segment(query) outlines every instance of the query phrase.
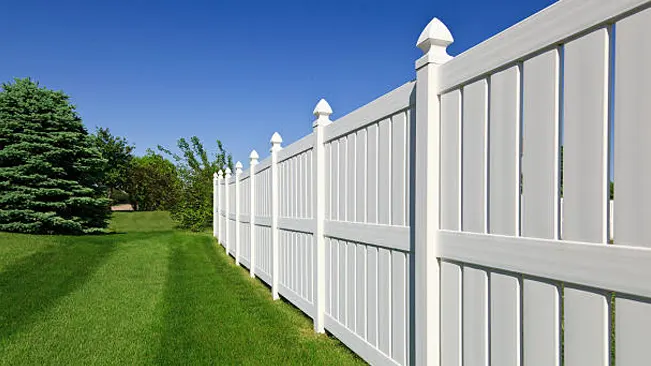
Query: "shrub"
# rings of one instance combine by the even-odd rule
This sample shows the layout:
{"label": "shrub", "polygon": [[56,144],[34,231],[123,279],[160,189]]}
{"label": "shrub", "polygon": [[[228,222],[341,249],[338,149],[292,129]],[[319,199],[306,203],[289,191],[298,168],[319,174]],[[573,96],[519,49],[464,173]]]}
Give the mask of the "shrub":
{"label": "shrub", "polygon": [[174,154],[169,150],[159,146],[159,149],[175,160],[181,183],[181,193],[178,201],[171,209],[172,218],[176,220],[179,227],[196,231],[200,231],[212,224],[212,177],[214,172],[227,166],[232,170],[233,166],[232,156],[225,151],[221,142],[217,139],[217,151],[211,160],[202,143],[197,137],[193,136],[189,143],[183,138],[179,139],[178,146],[182,155]]}

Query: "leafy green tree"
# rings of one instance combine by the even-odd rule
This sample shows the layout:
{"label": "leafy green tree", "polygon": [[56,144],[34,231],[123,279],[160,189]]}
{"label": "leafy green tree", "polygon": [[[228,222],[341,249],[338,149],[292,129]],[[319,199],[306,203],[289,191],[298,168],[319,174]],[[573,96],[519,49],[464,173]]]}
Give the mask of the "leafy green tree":
{"label": "leafy green tree", "polygon": [[99,184],[102,180],[104,162],[67,95],[60,91],[49,90],[26,78],[3,84],[0,93],[0,231],[53,234],[57,233],[76,234],[101,232],[107,227],[110,213],[105,193]]}
{"label": "leafy green tree", "polygon": [[105,161],[102,169],[104,173],[103,179],[100,184],[108,189],[108,197],[113,199],[115,190],[120,190],[124,191],[127,181],[135,147],[128,142],[126,138],[112,135],[109,129],[99,127],[92,136],[94,144],[100,152],[102,157]]}
{"label": "leafy green tree", "polygon": [[168,149],[159,146],[159,150],[171,157],[175,160],[182,186],[180,197],[177,203],[171,210],[172,217],[177,221],[180,227],[198,231],[202,230],[212,222],[212,177],[213,173],[227,166],[233,171],[233,163],[232,156],[226,152],[221,141],[217,139],[217,153],[211,158],[198,137],[192,136],[189,143],[185,138],[179,139],[177,145],[180,151],[180,155],[172,152]]}
{"label": "leafy green tree", "polygon": [[146,156],[140,157],[136,157],[132,160],[126,185],[126,190],[132,205],[134,209],[143,211],[166,210],[170,210],[177,204],[181,191],[181,183],[176,166],[170,161],[151,150],[147,150]]}

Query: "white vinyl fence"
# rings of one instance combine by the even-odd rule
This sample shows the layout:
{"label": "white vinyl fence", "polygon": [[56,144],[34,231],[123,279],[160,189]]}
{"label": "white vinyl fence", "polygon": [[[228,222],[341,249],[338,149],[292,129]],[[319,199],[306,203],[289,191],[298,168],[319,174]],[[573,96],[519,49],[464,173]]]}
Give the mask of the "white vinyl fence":
{"label": "white vinyl fence", "polygon": [[[651,0],[563,0],[452,59],[446,53],[454,38],[440,20],[433,18],[416,43],[425,54],[416,62],[416,79],[331,123],[331,107],[322,99],[314,109],[313,133],[284,148],[278,133],[271,138],[271,156],[259,163],[253,150],[248,171],[238,163],[234,176],[228,169],[215,175],[215,236],[236,261],[270,286],[275,300],[282,296],[313,318],[316,332],[329,331],[372,365],[561,365],[609,365],[612,358],[618,366],[648,364],[651,359],[651,198],[651,85]],[[616,205],[609,200],[609,181],[614,177]]]}

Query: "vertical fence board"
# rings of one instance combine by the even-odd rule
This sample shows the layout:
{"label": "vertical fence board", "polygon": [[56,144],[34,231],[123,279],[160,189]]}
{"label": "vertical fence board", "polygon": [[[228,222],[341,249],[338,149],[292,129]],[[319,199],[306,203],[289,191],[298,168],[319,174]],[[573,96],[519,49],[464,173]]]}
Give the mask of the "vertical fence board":
{"label": "vertical fence board", "polygon": [[289,244],[287,238],[287,232],[281,231],[279,235],[280,238],[279,243],[280,256],[281,270],[280,268],[281,275],[281,279],[286,287],[290,288],[290,271],[291,269],[289,261],[289,248],[288,250]]}
{"label": "vertical fence board", "polygon": [[469,366],[488,366],[488,282],[487,271],[465,266],[463,269],[462,299],[463,309],[463,364]]}
{"label": "vertical fence board", "polygon": [[287,216],[285,200],[286,200],[286,186],[287,188],[285,174],[286,170],[285,168],[285,164],[280,164],[278,167],[278,179],[280,187],[279,188],[279,212],[280,216]]}
{"label": "vertical fence board", "polygon": [[378,249],[375,247],[368,247],[367,252],[368,270],[367,274],[368,282],[368,290],[367,301],[368,305],[367,328],[367,340],[372,346],[377,346],[378,328]]}
{"label": "vertical fence board", "polygon": [[460,265],[453,263],[442,261],[441,266],[441,334],[443,335],[440,340],[441,366],[462,366],[462,271]]}
{"label": "vertical fence board", "polygon": [[347,170],[348,160],[347,156],[348,148],[348,142],[347,137],[343,137],[339,139],[339,168],[338,166],[339,174],[338,176],[339,180],[339,193],[338,197],[339,199],[337,207],[338,207],[338,220],[342,221],[346,221],[347,195]]}
{"label": "vertical fence board", "polygon": [[[558,50],[553,49],[524,62],[523,69],[523,133],[522,182],[523,186],[522,203],[522,236],[548,238],[558,238],[558,149],[559,59]],[[523,359],[525,365],[559,365],[559,299],[557,286],[531,279],[525,279],[523,285]]]}
{"label": "vertical fence board", "polygon": [[306,238],[305,234],[301,233],[297,233],[298,245],[298,253],[299,281],[298,292],[304,299],[306,296],[306,280],[307,276],[306,271],[306,249],[307,245]]}
{"label": "vertical fence board", "polygon": [[303,297],[311,303],[310,291],[311,291],[310,287],[311,279],[311,259],[310,255],[311,247],[311,235],[306,234],[302,234],[304,239],[304,250],[303,255],[304,255],[303,259],[304,267],[304,276]]}
{"label": "vertical fence board", "polygon": [[295,278],[296,278],[295,273],[294,256],[295,250],[293,238],[293,233],[289,232],[285,232],[285,237],[287,252],[287,263],[286,263],[288,275],[288,283],[287,287],[292,289],[294,288]]}
{"label": "vertical fence board", "polygon": [[379,124],[378,160],[380,165],[378,173],[378,223],[383,224],[390,224],[391,210],[391,176],[392,174],[390,162],[391,156],[391,119],[384,119]]}
{"label": "vertical fence board", "polygon": [[558,51],[553,49],[524,62],[523,71],[523,130],[522,183],[523,187],[522,202],[522,235],[527,237],[550,238],[556,238],[557,232],[558,178],[558,97],[559,93],[558,89],[559,61]]}
{"label": "vertical fence board", "polygon": [[622,297],[616,297],[616,365],[638,365],[648,362],[651,357],[651,347],[649,347],[649,343],[651,328],[651,303],[647,300]]}
{"label": "vertical fence board", "polygon": [[520,322],[521,312],[521,307],[520,300],[521,296],[518,276],[492,272],[490,276],[490,345],[491,365],[510,366],[520,366],[521,328]]}
{"label": "vertical fence board", "polygon": [[315,254],[315,241],[313,235],[309,235],[308,240],[309,238],[309,242],[308,259],[307,257],[308,265],[308,277],[309,275],[308,284],[308,298],[310,302],[314,303],[314,284],[315,274],[316,270],[314,265],[316,257]]}
{"label": "vertical fence board", "polygon": [[462,147],[462,231],[481,233],[485,232],[486,185],[485,176],[486,163],[485,144],[486,128],[488,108],[487,82],[484,78],[463,88]]}
{"label": "vertical fence board", "polygon": [[339,322],[343,325],[345,325],[347,321],[346,310],[347,312],[347,300],[346,287],[348,279],[347,274],[346,262],[347,258],[346,242],[339,240],[338,243],[338,252],[339,260],[338,258],[339,268],[339,287],[338,285],[339,293]]}
{"label": "vertical fence board", "polygon": [[440,212],[441,228],[449,230],[459,230],[460,228],[460,167],[461,167],[460,142],[461,110],[461,94],[460,89],[441,95],[441,152],[441,177]]}
{"label": "vertical fence board", "polygon": [[[563,239],[606,244],[607,237],[607,208],[608,120],[608,31],[602,28],[566,44],[564,58],[564,104],[563,205]],[[565,362],[569,365],[608,365],[608,349],[609,327],[606,296],[603,291],[590,292],[566,286],[564,296],[565,332]]]}
{"label": "vertical fence board", "polygon": [[326,314],[331,315],[333,314],[332,309],[332,278],[333,274],[331,269],[332,263],[332,252],[331,239],[327,237],[324,238],[325,248],[325,290],[326,294],[325,309]]}
{"label": "vertical fence board", "polygon": [[298,157],[294,157],[289,160],[290,165],[290,191],[288,192],[290,207],[289,217],[297,217],[297,193],[299,192],[298,181]]}
{"label": "vertical fence board", "polygon": [[332,299],[331,305],[332,309],[331,311],[334,319],[341,321],[339,309],[340,298],[339,285],[340,268],[339,267],[339,245],[338,240],[334,239],[330,240],[332,247],[332,255],[331,259],[332,263],[332,285],[331,283],[332,293],[331,295]]}
{"label": "vertical fence board", "polygon": [[280,238],[279,243],[280,253],[281,257],[280,258],[281,264],[283,268],[281,268],[281,273],[284,273],[284,280],[285,286],[290,287],[290,279],[291,281],[290,272],[291,269],[289,261],[289,244],[287,238],[286,232],[280,232],[279,236]]}
{"label": "vertical fence board", "polygon": [[[651,153],[651,125],[648,120],[651,115],[651,46],[648,40],[650,35],[651,9],[646,9],[618,22],[616,31],[615,94],[614,150],[615,164],[615,195],[616,203],[614,207],[615,244],[651,247],[651,195],[647,194],[651,183],[651,166],[647,160]],[[618,296],[616,303],[616,349],[617,365],[632,365],[651,360],[651,348],[648,343],[651,338],[651,304],[648,299],[623,298]]]}
{"label": "vertical fence board", "polygon": [[513,66],[505,70],[492,75],[490,81],[490,108],[489,131],[489,167],[488,171],[489,181],[489,233],[508,235],[516,235],[519,221],[519,180],[520,100],[520,71],[518,66]]}
{"label": "vertical fence board", "polygon": [[407,346],[406,342],[407,334],[407,288],[406,257],[405,253],[397,251],[392,251],[392,263],[391,267],[392,271],[391,281],[392,297],[391,305],[392,315],[392,343],[392,358],[400,364],[405,364],[407,355]]}
{"label": "vertical fence board", "polygon": [[412,188],[412,180],[415,176],[415,173],[411,170],[413,169],[412,164],[414,164],[414,155],[412,152],[412,138],[415,138],[413,131],[415,124],[415,106],[411,106],[409,110],[406,111],[406,130],[405,149],[406,163],[405,188],[405,196],[408,207],[406,209],[406,224],[411,225],[412,216],[411,207],[411,199],[413,192],[411,192]]}
{"label": "vertical fence board", "polygon": [[402,112],[392,117],[391,148],[391,211],[391,224],[404,226],[406,223],[407,198],[406,193],[406,184],[407,180],[405,178],[407,173],[406,169],[407,163],[406,151],[405,149],[407,137],[406,130],[406,113]]}
{"label": "vertical fence board", "polygon": [[366,246],[361,244],[357,244],[356,249],[357,250],[356,255],[356,327],[355,332],[364,339],[366,339],[366,328],[367,324],[366,320],[367,316],[367,286],[368,282],[367,269],[367,261]]}
{"label": "vertical fence board", "polygon": [[330,173],[331,177],[331,206],[330,204],[331,212],[331,220],[339,220],[339,206],[340,184],[339,185],[340,177],[340,173],[339,146],[339,142],[335,139],[331,144],[331,162],[332,160]]}
{"label": "vertical fence board", "polygon": [[294,292],[299,293],[300,283],[300,244],[299,240],[300,238],[299,234],[295,232],[291,232],[290,234],[292,241],[292,262],[291,266],[293,270],[293,284],[292,288]]}
{"label": "vertical fence board", "polygon": [[314,207],[314,200],[313,198],[315,195],[313,191],[313,178],[314,173],[312,165],[313,157],[313,150],[308,150],[306,158],[306,173],[305,180],[306,190],[305,197],[306,207],[305,218],[313,218],[314,216],[313,211]]}
{"label": "vertical fence board", "polygon": [[559,299],[559,290],[557,285],[540,281],[525,278],[523,282],[523,341],[523,357],[524,365],[559,365],[559,309],[558,305]]}
{"label": "vertical fence board", "polygon": [[324,220],[332,220],[331,210],[332,202],[331,198],[332,196],[332,188],[333,172],[331,154],[331,143],[326,143],[324,148],[325,154],[325,201],[325,213]]}
{"label": "vertical fence board", "polygon": [[356,145],[356,212],[356,216],[355,218],[357,222],[366,222],[367,192],[367,151],[366,130],[361,130],[357,132]]}
{"label": "vertical fence board", "polygon": [[313,197],[307,194],[310,188],[308,164],[310,150],[301,153],[301,174],[299,177],[300,183],[302,187],[299,199],[300,205],[300,214],[299,218],[309,218],[309,207]]}
{"label": "vertical fence board", "polygon": [[350,222],[356,221],[356,189],[355,185],[356,175],[356,146],[357,142],[355,133],[349,135],[348,140],[348,146],[346,158],[347,164],[347,196],[346,209],[347,213],[346,220]]}
{"label": "vertical fence board", "polygon": [[308,248],[307,235],[303,233],[299,234],[300,244],[300,255],[301,269],[300,294],[304,299],[307,299],[307,282],[308,278],[307,269],[307,252]]}
{"label": "vertical fence board", "polygon": [[392,275],[391,260],[391,251],[384,248],[379,248],[378,279],[378,347],[386,355],[391,356],[391,279]]}
{"label": "vertical fence board", "polygon": [[347,288],[347,327],[354,332],[355,331],[356,311],[356,249],[354,243],[348,242],[347,245],[347,282],[346,280]]}
{"label": "vertical fence board", "polygon": [[644,194],[651,185],[651,170],[648,164],[643,164],[646,158],[651,155],[651,126],[648,122],[651,111],[651,71],[649,67],[651,60],[651,48],[646,40],[649,33],[648,23],[651,19],[651,8],[624,19],[617,23],[616,39],[615,120],[615,141],[614,146],[616,191],[615,196],[616,201],[614,218],[615,220],[616,244],[651,247],[651,225],[648,224],[651,217],[651,196]]}
{"label": "vertical fence board", "polygon": [[378,218],[377,214],[378,208],[378,134],[378,124],[374,124],[368,127],[368,137],[367,144],[368,148],[367,153],[368,160],[367,171],[368,172],[367,179],[368,184],[367,187],[367,222],[372,223],[378,223]]}

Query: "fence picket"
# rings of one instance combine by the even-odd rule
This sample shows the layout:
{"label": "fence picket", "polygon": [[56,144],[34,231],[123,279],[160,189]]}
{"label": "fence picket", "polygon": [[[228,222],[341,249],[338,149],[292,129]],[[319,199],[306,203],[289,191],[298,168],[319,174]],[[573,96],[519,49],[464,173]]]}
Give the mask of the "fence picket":
{"label": "fence picket", "polygon": [[[651,231],[649,223],[651,216],[651,198],[646,194],[651,180],[651,170],[648,163],[648,158],[651,148],[649,141],[651,134],[648,118],[651,114],[651,105],[648,101],[651,94],[651,73],[648,66],[651,61],[651,49],[648,44],[649,29],[648,25],[651,20],[651,9],[648,8],[616,23],[615,58],[615,121],[614,126],[615,192],[614,219],[615,231],[614,244],[621,245],[651,247]],[[651,358],[651,348],[648,344],[651,334],[651,304],[650,300],[618,293],[616,301],[616,365],[630,365],[643,363]]]}

